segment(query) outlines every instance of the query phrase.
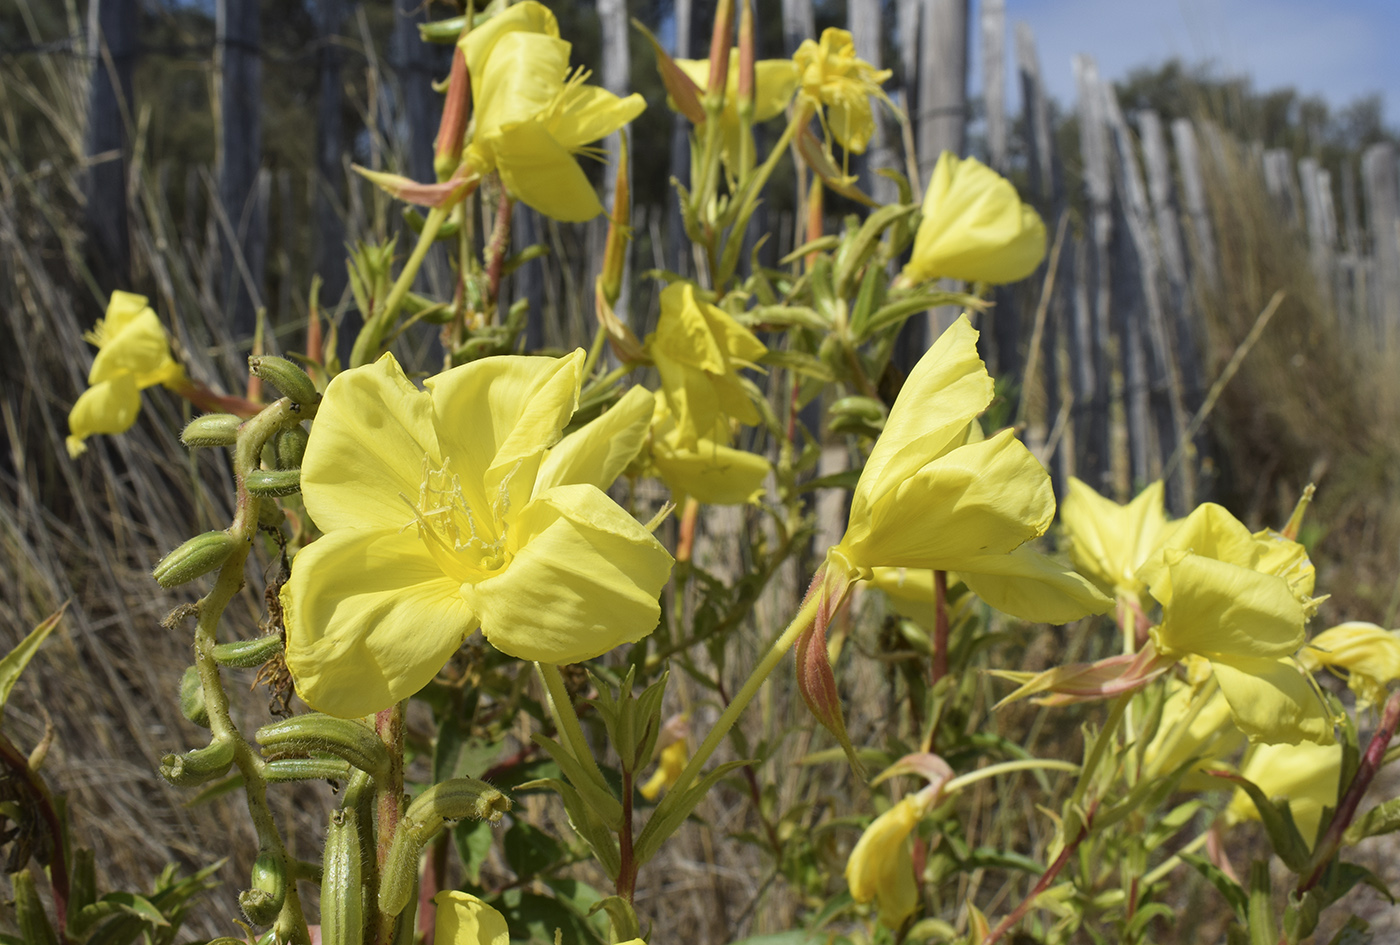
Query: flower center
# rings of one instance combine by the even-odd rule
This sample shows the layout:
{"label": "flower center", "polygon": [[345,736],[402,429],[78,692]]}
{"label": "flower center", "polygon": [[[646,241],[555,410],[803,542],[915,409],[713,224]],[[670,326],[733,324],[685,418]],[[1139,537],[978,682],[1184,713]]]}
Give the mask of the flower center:
{"label": "flower center", "polygon": [[460,477],[450,470],[450,459],[445,459],[441,468],[434,468],[426,455],[423,462],[424,473],[416,504],[403,497],[413,508],[414,520],[404,527],[415,525],[433,557],[447,575],[464,583],[479,581],[503,569],[512,556],[507,549],[505,517],[510,505],[509,474],[502,482],[496,495],[489,498],[488,508],[473,507],[463,489]]}

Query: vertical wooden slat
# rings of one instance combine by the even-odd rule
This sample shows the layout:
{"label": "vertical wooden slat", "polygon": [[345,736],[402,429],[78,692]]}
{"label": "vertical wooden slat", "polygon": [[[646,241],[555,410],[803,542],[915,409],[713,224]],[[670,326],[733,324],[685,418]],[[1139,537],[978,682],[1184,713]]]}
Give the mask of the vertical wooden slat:
{"label": "vertical wooden slat", "polygon": [[100,286],[106,291],[129,287],[130,265],[126,183],[126,129],[131,120],[134,60],[136,55],[139,6],[135,0],[92,0],[89,10],[87,48],[93,59],[88,91],[88,108],[84,150],[91,163],[84,182],[86,205],[84,211],[90,263]]}
{"label": "vertical wooden slat", "polygon": [[1186,214],[1190,221],[1194,242],[1193,262],[1203,277],[1206,285],[1212,289],[1220,285],[1220,275],[1211,222],[1209,216],[1199,150],[1193,126],[1189,120],[1183,118],[1173,121],[1172,130],[1178,168],[1181,179]]}
{"label": "vertical wooden slat", "polygon": [[257,183],[262,153],[261,102],[260,15],[258,0],[218,0],[216,7],[216,46],[220,131],[218,152],[220,202],[236,241],[230,243],[227,232],[222,234],[221,261],[224,277],[222,297],[233,336],[239,340],[251,338],[255,323],[255,309],[261,304],[267,233],[257,225],[266,212],[257,206]]}
{"label": "vertical wooden slat", "polygon": [[[1298,163],[1298,173],[1308,240],[1310,260],[1318,286],[1327,302],[1335,305],[1336,299],[1333,252],[1336,234],[1335,219],[1332,215],[1330,188],[1330,178],[1315,158],[1303,158]],[[1324,207],[1324,187],[1326,187],[1326,204]]]}
{"label": "vertical wooden slat", "polygon": [[451,65],[444,47],[424,42],[419,34],[418,25],[428,22],[428,5],[400,0],[392,0],[394,12],[389,59],[396,78],[403,112],[401,133],[406,139],[405,167],[401,170],[414,180],[431,181],[435,179],[433,167],[434,138],[440,121],[442,98],[432,87],[434,81],[445,76]]}
{"label": "vertical wooden slat", "polygon": [[1016,49],[1025,115],[1029,174],[1033,190],[1050,206],[1056,205],[1060,196],[1052,158],[1052,140],[1048,103],[1040,76],[1040,67],[1033,34],[1028,24],[1018,23],[1016,29]]}
{"label": "vertical wooden slat", "polygon": [[1350,329],[1355,332],[1368,324],[1369,310],[1368,306],[1367,269],[1359,220],[1357,180],[1355,166],[1350,159],[1342,164],[1342,195],[1344,228],[1342,232],[1344,251],[1340,261],[1341,278],[1348,301],[1345,309],[1350,312]]}
{"label": "vertical wooden slat", "polygon": [[[630,93],[631,60],[629,43],[631,33],[626,0],[598,0],[597,8],[602,30],[602,55],[598,79],[603,87],[619,97],[624,97]],[[606,139],[607,164],[604,171],[604,204],[607,214],[611,212],[615,198],[616,176],[621,151],[623,131],[618,131]],[[595,257],[589,273],[600,272],[608,224],[607,216],[601,216],[589,226],[590,255]],[[630,308],[630,264],[626,264],[615,311],[627,321]],[[631,141],[633,160],[641,156],[637,150],[637,142],[634,137]],[[630,259],[630,240],[625,251]]]}
{"label": "vertical wooden slat", "polygon": [[1369,146],[1362,155],[1362,172],[1371,243],[1376,275],[1371,293],[1374,336],[1378,344],[1388,347],[1397,336],[1397,324],[1400,320],[1400,184],[1397,180],[1396,153],[1394,146],[1387,142]]}
{"label": "vertical wooden slat", "polygon": [[812,0],[782,0],[781,5],[782,24],[785,54],[790,56],[805,39],[816,39],[815,17]]}
{"label": "vertical wooden slat", "polygon": [[1006,171],[1007,133],[1005,102],[1005,45],[1006,31],[1005,0],[982,0],[980,17],[983,89],[985,112],[988,164],[1000,172]]}
{"label": "vertical wooden slat", "polygon": [[[893,182],[875,172],[882,169],[899,168],[899,163],[891,143],[898,133],[890,125],[887,109],[876,103],[874,111],[875,119],[875,131],[865,155],[854,163],[860,175],[862,188],[883,204],[897,200],[897,190]],[[877,69],[883,68],[884,18],[880,15],[880,0],[847,0],[848,27],[853,37],[857,56]]]}
{"label": "vertical wooden slat", "polygon": [[279,234],[277,252],[279,275],[279,283],[277,317],[288,325],[294,320],[295,314],[292,309],[293,287],[295,280],[293,269],[293,249],[296,237],[295,216],[292,192],[291,171],[284,169],[276,171],[276,184],[278,199]]}
{"label": "vertical wooden slat", "polygon": [[[666,225],[666,264],[672,271],[684,274],[688,269],[685,232],[679,202],[676,196],[668,190]],[[689,122],[678,113],[673,116],[670,147],[670,176],[689,187],[690,171]],[[692,0],[674,0],[675,44],[672,54],[674,58],[694,58],[694,44],[691,30],[693,9]]]}
{"label": "vertical wooden slat", "polygon": [[1262,161],[1266,188],[1275,202],[1287,225],[1297,228],[1302,224],[1301,202],[1296,181],[1293,175],[1293,157],[1287,149],[1271,149],[1262,152]]}
{"label": "vertical wooden slat", "polygon": [[961,156],[965,148],[969,11],[969,0],[925,0],[923,6],[917,132],[919,170],[921,179],[927,181],[942,151],[947,150]]}
{"label": "vertical wooden slat", "polygon": [[[342,77],[343,55],[341,44],[337,40],[346,12],[345,0],[319,0],[315,5],[317,84],[315,167],[310,177],[312,225],[312,271],[322,278],[325,303],[335,307],[347,286],[347,273],[345,263],[345,181],[342,160],[345,149],[343,118],[344,98]],[[357,326],[345,325],[347,337],[357,330]]]}
{"label": "vertical wooden slat", "polygon": [[1088,276],[1088,346],[1080,349],[1079,356],[1091,358],[1094,368],[1094,387],[1083,424],[1077,424],[1076,446],[1081,477],[1101,493],[1110,494],[1112,487],[1112,461],[1109,436],[1110,395],[1110,375],[1108,360],[1112,336],[1111,313],[1110,249],[1113,232],[1111,200],[1112,191],[1103,97],[1095,63],[1088,56],[1075,56],[1073,66],[1077,85],[1083,177],[1089,205],[1091,242],[1086,265]]}

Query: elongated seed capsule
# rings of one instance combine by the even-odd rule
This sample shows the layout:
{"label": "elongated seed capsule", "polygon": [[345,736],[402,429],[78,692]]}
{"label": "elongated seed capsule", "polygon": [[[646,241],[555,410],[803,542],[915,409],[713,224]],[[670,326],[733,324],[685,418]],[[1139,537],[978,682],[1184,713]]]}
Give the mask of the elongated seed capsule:
{"label": "elongated seed capsule", "polygon": [[20,932],[20,939],[28,945],[57,945],[57,939],[42,902],[38,894],[33,875],[29,869],[24,869],[11,875],[17,924]]}
{"label": "elongated seed capsule", "polygon": [[282,497],[294,494],[300,491],[300,467],[291,469],[273,470],[253,470],[246,474],[244,481],[245,487],[250,494],[262,497]]}
{"label": "elongated seed capsule", "polygon": [[205,747],[181,754],[168,754],[163,756],[159,769],[160,775],[173,785],[183,787],[194,787],[223,776],[227,773],[232,764],[234,756],[234,745],[231,739],[216,739]]}
{"label": "elongated seed capsule", "polygon": [[275,921],[285,901],[287,882],[283,857],[271,849],[262,848],[255,859],[250,876],[250,887],[239,894],[239,904],[250,921],[258,925],[266,925]]}
{"label": "elongated seed capsule", "polygon": [[229,642],[215,645],[211,653],[216,661],[221,665],[238,668],[251,668],[259,666],[271,659],[282,650],[283,644],[281,636],[277,634],[270,634],[250,640]]}
{"label": "elongated seed capsule", "polygon": [[320,397],[311,378],[303,370],[290,360],[275,356],[256,356],[249,359],[249,368],[251,373],[275,386],[282,394],[298,404],[307,405],[317,402]]}
{"label": "elongated seed capsule", "polygon": [[331,812],[324,851],[321,887],[321,945],[362,945],[364,934],[364,900],[361,841],[355,809],[341,809]]}
{"label": "elongated seed capsule", "polygon": [[335,718],[318,713],[311,713],[271,723],[258,730],[255,737],[265,754],[281,755],[317,752],[329,753],[378,778],[387,773],[389,764],[388,750],[375,732],[358,721]]}
{"label": "elongated seed capsule", "polygon": [[309,438],[306,430],[299,425],[290,429],[280,431],[273,439],[273,448],[276,464],[279,469],[286,469],[297,468],[301,465],[303,455]]}
{"label": "elongated seed capsule", "polygon": [[233,551],[237,544],[237,539],[226,531],[209,531],[188,540],[161,560],[153,570],[153,577],[163,588],[172,588],[208,573],[220,567]]}
{"label": "elongated seed capsule", "polygon": [[192,420],[182,431],[181,440],[188,448],[206,448],[231,446],[236,442],[242,419],[232,414],[206,414]]}

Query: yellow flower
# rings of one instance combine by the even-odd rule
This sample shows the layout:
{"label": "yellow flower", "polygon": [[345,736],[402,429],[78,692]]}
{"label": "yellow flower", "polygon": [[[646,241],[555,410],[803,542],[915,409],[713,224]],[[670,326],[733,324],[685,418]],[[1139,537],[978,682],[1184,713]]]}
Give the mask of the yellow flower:
{"label": "yellow flower", "polygon": [[[754,124],[766,121],[781,114],[791,99],[797,82],[796,68],[791,60],[765,60],[754,63]],[[739,153],[741,128],[738,105],[739,52],[736,48],[730,55],[723,113],[720,117],[722,131],[723,157],[726,164],[733,164]],[[703,94],[707,89],[710,67],[709,60],[677,59],[676,64],[699,88]]]}
{"label": "yellow flower", "polygon": [[896,929],[919,908],[919,890],[913,867],[911,835],[926,812],[926,800],[916,793],[904,798],[874,820],[861,836],[848,859],[845,875],[853,900],[863,903],[877,901],[881,922]]}
{"label": "yellow flower", "polygon": [[730,418],[747,425],[757,424],[761,418],[738,371],[753,366],[768,350],[755,336],[718,307],[697,298],[693,284],[679,281],[662,290],[657,330],[646,339],[645,348],[660,373],[663,397],[677,427],[677,445],[695,451],[703,438],[725,444],[729,438],[715,439],[715,430]]}
{"label": "yellow flower", "polygon": [[653,422],[650,455],[650,470],[665,482],[677,504],[681,504],[684,497],[692,497],[701,503],[719,505],[756,503],[761,497],[771,465],[763,456],[724,445],[730,438],[722,420],[710,437],[698,437],[692,447],[683,444],[680,430],[663,403],[658,402]]}
{"label": "yellow flower", "polygon": [[689,761],[689,753],[686,739],[689,731],[688,716],[682,713],[672,717],[663,728],[659,744],[661,745],[657,768],[651,778],[638,790],[646,799],[653,800],[664,790],[674,785]]}
{"label": "yellow flower", "polygon": [[1359,706],[1378,705],[1385,701],[1387,684],[1400,678],[1400,631],[1388,631],[1374,624],[1356,621],[1341,624],[1324,631],[1312,639],[1300,654],[1300,662],[1311,671],[1324,666],[1347,670],[1349,686],[1356,695]]}
{"label": "yellow flower", "polygon": [[922,215],[911,256],[900,277],[901,283],[912,284],[936,278],[952,278],[971,282],[1010,283],[1031,275],[1046,253],[1046,235],[1044,225],[1036,211],[1022,202],[1012,184],[974,158],[961,159],[945,151],[935,166],[923,201]]}
{"label": "yellow flower", "polygon": [[[1342,757],[1341,744],[1321,745],[1304,743],[1296,745],[1256,745],[1250,751],[1241,768],[1241,775],[1256,784],[1269,799],[1284,798],[1289,801],[1292,817],[1309,849],[1314,845],[1323,807],[1337,808],[1338,786]],[[1259,815],[1254,803],[1243,790],[1237,790],[1226,812],[1231,821],[1258,819]]]}
{"label": "yellow flower", "polygon": [[87,450],[83,439],[94,434],[112,434],[124,432],[132,426],[140,408],[139,390],[159,384],[176,387],[185,377],[183,370],[172,358],[166,333],[146,297],[116,290],[111,296],[105,315],[84,338],[98,347],[88,377],[89,387],[74,404],[69,415],[70,434],[65,442],[70,457],[75,458]]}
{"label": "yellow flower", "polygon": [[827,27],[818,42],[808,39],[799,46],[793,58],[798,74],[800,93],[812,107],[825,106],[825,122],[833,137],[848,151],[859,154],[864,152],[876,129],[869,99],[873,95],[884,96],[879,86],[892,76],[891,70],[878,70],[856,56],[854,41],[849,31]]}
{"label": "yellow flower", "polygon": [[[1211,685],[1212,690],[1208,696],[1190,682],[1172,679],[1167,682],[1168,692],[1156,733],[1143,752],[1143,760],[1153,771],[1164,775],[1170,773],[1193,757],[1199,759],[1182,782],[1182,790],[1195,791],[1226,786],[1219,779],[1200,774],[1199,769],[1217,764],[1218,760],[1230,756],[1245,743],[1245,737],[1233,723],[1229,704],[1207,674],[1202,683]],[[1194,707],[1194,715],[1186,715]]]}
{"label": "yellow flower", "polygon": [[637,93],[622,99],[599,87],[585,84],[588,72],[569,68],[571,44],[559,38],[554,14],[533,0],[512,6],[468,33],[461,43],[470,73],[475,104],[475,131],[463,158],[478,175],[497,170],[508,193],[545,215],[568,222],[589,220],[603,211],[592,185],[573,157],[590,143],[613,133],[639,115],[646,105]]}
{"label": "yellow flower", "polygon": [[1165,659],[1196,655],[1209,660],[1237,724],[1252,741],[1297,743],[1304,740],[1325,744],[1331,741],[1331,722],[1309,678],[1292,657],[1303,643],[1311,583],[1311,566],[1303,567],[1297,555],[1281,545],[1286,539],[1253,535],[1222,507],[1206,503],[1182,520],[1167,542],[1138,572],[1164,610],[1161,624],[1150,631],[1158,651]]}
{"label": "yellow flower", "polygon": [[1170,536],[1176,524],[1167,519],[1163,507],[1163,484],[1160,480],[1151,484],[1126,506],[1101,496],[1080,479],[1069,477],[1069,494],[1060,505],[1060,517],[1070,544],[1069,553],[1077,569],[1107,594],[1129,597],[1138,602],[1146,586],[1136,572]]}
{"label": "yellow flower", "polygon": [[925,353],[904,384],[854,490],[846,535],[828,554],[828,566],[851,579],[870,579],[880,567],[955,571],[972,592],[995,606],[1026,619],[1063,621],[1108,610],[1112,604],[1086,580],[1029,549],[1011,553],[1046,531],[1056,508],[1048,474],[1009,428],[982,440],[975,419],[991,403],[994,385],[976,351],[977,334],[964,315]]}
{"label": "yellow flower", "polygon": [[440,945],[509,945],[509,931],[504,917],[499,911],[473,895],[453,890],[444,890],[434,895],[434,902],[437,907],[434,941]]}
{"label": "yellow flower", "polygon": [[648,396],[631,397],[566,439],[558,437],[577,405],[584,355],[578,351],[565,358],[501,357],[479,360],[428,379],[426,393],[409,382],[392,356],[336,376],[325,393],[302,463],[302,492],[308,512],[325,534],[300,552],[281,595],[287,631],[287,662],[301,697],[320,711],[357,718],[383,709],[421,689],[478,625],[492,645],[516,658],[555,663],[583,661],[652,632],[659,617],[658,594],[668,578],[672,559],[652,536],[602,492],[640,450],[651,410]]}

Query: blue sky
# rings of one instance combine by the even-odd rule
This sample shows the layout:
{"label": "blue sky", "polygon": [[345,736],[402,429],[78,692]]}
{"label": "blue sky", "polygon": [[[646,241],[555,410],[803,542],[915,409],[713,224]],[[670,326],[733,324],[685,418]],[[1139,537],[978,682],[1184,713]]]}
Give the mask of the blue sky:
{"label": "blue sky", "polygon": [[[1387,125],[1400,128],[1400,0],[1077,0],[1006,0],[1008,31],[1018,20],[1028,23],[1035,33],[1042,71],[1049,93],[1067,108],[1074,104],[1074,86],[1070,60],[1076,52],[1092,54],[1105,78],[1119,79],[1138,66],[1159,64],[1176,56],[1189,63],[1211,61],[1222,75],[1248,74],[1258,90],[1291,85],[1306,94],[1318,94],[1337,107],[1373,91],[1383,93]],[[1019,108],[1019,85],[1008,78],[1009,106]],[[970,77],[975,95],[980,91],[980,66],[975,64]],[[977,49],[976,31],[978,0],[973,0],[974,57]],[[1013,33],[1008,37],[1008,57],[1014,56]]]}

